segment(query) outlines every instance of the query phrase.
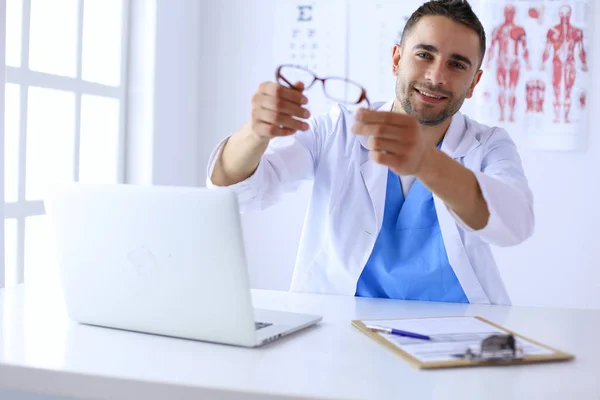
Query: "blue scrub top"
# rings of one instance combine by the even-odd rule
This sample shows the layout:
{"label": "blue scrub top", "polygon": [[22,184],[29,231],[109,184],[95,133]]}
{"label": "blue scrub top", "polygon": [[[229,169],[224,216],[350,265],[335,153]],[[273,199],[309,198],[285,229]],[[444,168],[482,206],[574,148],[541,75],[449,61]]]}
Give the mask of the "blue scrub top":
{"label": "blue scrub top", "polygon": [[399,176],[389,169],[387,184],[383,223],[370,257],[357,283],[356,296],[388,298],[411,300],[435,301],[465,303],[469,302],[449,262],[440,229],[432,193],[417,179],[404,199]]}

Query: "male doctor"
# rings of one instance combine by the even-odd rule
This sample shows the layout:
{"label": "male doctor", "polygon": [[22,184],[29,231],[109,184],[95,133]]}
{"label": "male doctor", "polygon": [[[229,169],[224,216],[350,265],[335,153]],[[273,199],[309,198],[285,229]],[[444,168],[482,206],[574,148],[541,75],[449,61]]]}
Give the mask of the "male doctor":
{"label": "male doctor", "polygon": [[[299,291],[414,300],[494,304],[511,304],[489,246],[510,246],[520,244],[532,234],[534,227],[532,198],[517,149],[505,130],[481,124],[458,112],[465,98],[470,98],[482,74],[480,68],[485,52],[486,39],[483,27],[466,0],[441,0],[425,3],[414,12],[406,24],[400,44],[393,46],[390,69],[397,78],[394,100],[354,112],[343,105],[337,105],[326,115],[310,116],[302,83],[287,85],[274,82],[262,82],[252,100],[251,119],[236,133],[222,142],[213,153],[209,162],[207,187],[230,186],[236,191],[242,210],[263,209],[275,203],[283,193],[295,190],[302,180],[314,180],[313,190],[290,290]],[[290,135],[291,140],[271,139]]]}

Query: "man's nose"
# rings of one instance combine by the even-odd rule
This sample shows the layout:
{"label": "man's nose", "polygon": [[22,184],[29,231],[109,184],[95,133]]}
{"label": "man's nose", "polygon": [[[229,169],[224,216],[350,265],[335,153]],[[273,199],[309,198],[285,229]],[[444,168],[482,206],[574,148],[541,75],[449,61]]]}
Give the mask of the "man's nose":
{"label": "man's nose", "polygon": [[444,87],[447,85],[447,81],[445,65],[441,62],[433,62],[429,67],[426,72],[426,76],[425,77],[432,85],[437,86]]}

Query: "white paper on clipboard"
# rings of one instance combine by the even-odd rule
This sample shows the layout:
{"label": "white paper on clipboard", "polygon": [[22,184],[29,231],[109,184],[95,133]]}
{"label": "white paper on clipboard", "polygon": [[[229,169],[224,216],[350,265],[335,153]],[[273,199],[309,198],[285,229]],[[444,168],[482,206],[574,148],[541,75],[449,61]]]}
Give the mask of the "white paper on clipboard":
{"label": "white paper on clipboard", "polygon": [[[378,334],[398,348],[423,363],[433,362],[456,361],[455,354],[464,354],[468,347],[473,351],[479,351],[482,340],[494,334],[506,334],[507,332],[474,317],[444,317],[440,318],[405,319],[399,320],[361,320],[366,325],[374,325],[397,329],[426,335],[431,337],[431,341],[424,340],[383,333]],[[516,337],[517,345],[522,347],[524,355],[550,355],[556,352],[521,338]]]}

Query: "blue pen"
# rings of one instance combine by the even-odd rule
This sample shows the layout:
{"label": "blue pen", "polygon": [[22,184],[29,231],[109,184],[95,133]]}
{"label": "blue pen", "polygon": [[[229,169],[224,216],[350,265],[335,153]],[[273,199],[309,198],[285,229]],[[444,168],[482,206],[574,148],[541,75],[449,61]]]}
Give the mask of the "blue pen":
{"label": "blue pen", "polygon": [[391,334],[419,339],[426,340],[432,340],[429,336],[419,334],[401,330],[385,327],[371,325],[367,325],[367,328],[371,330]]}

